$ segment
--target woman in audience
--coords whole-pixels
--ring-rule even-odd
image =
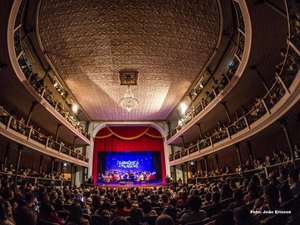
[[[45,221],[51,223],[56,223],[62,225],[63,223],[59,217],[54,213],[54,209],[52,205],[49,203],[42,203],[39,210],[40,211],[38,215],[38,220]]]
[[[0,224],[3,225],[15,225],[15,220],[14,222],[12,208],[9,202],[10,201],[4,200],[1,201],[0,212]]]
[[[82,213],[82,209],[80,203],[76,201],[74,201],[70,208],[70,212],[65,224],[68,225],[88,225],[90,224],[88,220],[83,218]]]

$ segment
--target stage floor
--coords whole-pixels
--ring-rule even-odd
[[[166,186],[164,184],[160,182],[161,183],[152,183],[142,184],[134,183],[118,184],[109,184],[97,183],[97,186],[101,187],[114,188],[127,188],[138,187],[142,188],[151,187]]]

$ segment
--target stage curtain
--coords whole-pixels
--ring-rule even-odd
[[[97,176],[98,152],[118,152],[141,151],[160,151],[161,158],[162,178],[162,182],[165,183],[166,179],[166,172],[165,163],[164,150],[163,139],[160,134],[155,128],[151,127],[139,127],[130,126],[126,127],[122,126],[123,127],[107,127],[100,130],[97,134],[94,140],[94,146],[93,169],[93,178],[95,183],[97,179]]]

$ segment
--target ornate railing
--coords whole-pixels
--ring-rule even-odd
[[[181,150],[177,151],[174,155],[170,155],[169,160],[170,161],[176,160],[187,155],[201,150],[210,146],[212,146],[216,143],[226,139],[232,138],[232,136],[247,128],[251,130],[250,126],[257,121],[266,114],[271,114],[270,110],[280,101],[287,92],[289,92],[289,87],[295,78],[300,67],[300,60],[298,60],[299,56],[298,56],[293,48],[288,47],[288,50],[284,62],[281,69],[281,73],[275,75],[275,80],[272,86],[266,94],[261,99],[257,99],[255,103],[250,110],[242,115],[226,127],[221,129],[217,127],[213,135],[207,133],[204,138],[198,140],[196,144],[192,145],[188,148],[184,148]],[[196,147],[197,151],[190,149]]]
[[[240,64],[242,56],[244,51],[245,41],[244,30],[245,32],[245,27],[242,14],[238,4],[234,4],[236,12],[238,23],[238,42],[234,54],[234,58],[229,59],[227,64],[231,64],[222,72],[218,71],[217,73],[223,76],[221,80],[212,88],[211,92],[208,92],[206,96],[201,101],[198,105],[195,106],[193,105],[191,110],[188,109],[186,114],[180,121],[176,127],[170,133],[169,138],[174,135],[178,132],[186,125],[196,116],[208,106],[225,88],[229,83],[234,75]],[[197,98],[201,92],[199,92],[195,98]],[[211,75],[215,76],[216,74]]]
[[[28,140],[33,140],[38,143],[55,151],[57,152],[55,153],[60,153],[71,156],[71,157],[82,161],[86,162],[90,161],[85,156],[81,154],[76,152],[72,149],[65,146],[63,142],[59,143],[53,139],[51,135],[47,136],[40,132],[39,130],[35,129],[31,126],[26,125],[24,121],[16,119],[15,117],[11,115],[2,107],[0,107],[0,122],[6,126],[6,129],[10,128],[11,129],[26,137],[27,137]]]
[[[71,185],[71,180],[60,179],[56,179],[37,177],[25,176],[21,175],[17,175],[17,184],[21,184],[23,180],[25,180],[29,183],[33,184],[33,185],[37,184],[41,184],[47,186],[52,186],[50,185],[58,186],[62,187],[68,185],[68,186]],[[0,172],[0,177],[3,177],[13,179],[16,177],[16,174],[12,174],[8,173]]]
[[[44,100],[45,100],[58,112],[77,130],[82,134],[88,139],[90,139],[90,135],[87,133],[85,131],[79,120],[74,117],[76,116],[71,116],[69,111],[64,109],[64,108],[58,99],[56,99],[49,88],[45,83],[45,78],[49,75],[49,71],[45,71],[41,66],[37,67],[29,62],[36,61],[35,57],[27,57],[27,53],[30,55],[26,49],[28,48],[24,46],[24,37],[25,35],[22,29],[23,13],[25,5],[23,0],[19,8],[15,24],[14,35],[14,45],[17,58],[20,67],[24,75],[28,81],[34,88]],[[65,101],[67,97],[65,93],[59,92],[57,88],[58,95],[62,97],[63,101]],[[54,84],[50,77],[49,78],[53,86]],[[66,101],[64,104],[69,105]]]

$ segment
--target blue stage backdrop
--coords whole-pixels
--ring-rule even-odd
[[[161,164],[160,153],[157,151],[146,151],[138,152],[135,151],[131,152],[98,152],[98,183],[106,183],[110,184],[115,183],[129,182],[138,183],[161,183],[161,170],[160,166]]]

